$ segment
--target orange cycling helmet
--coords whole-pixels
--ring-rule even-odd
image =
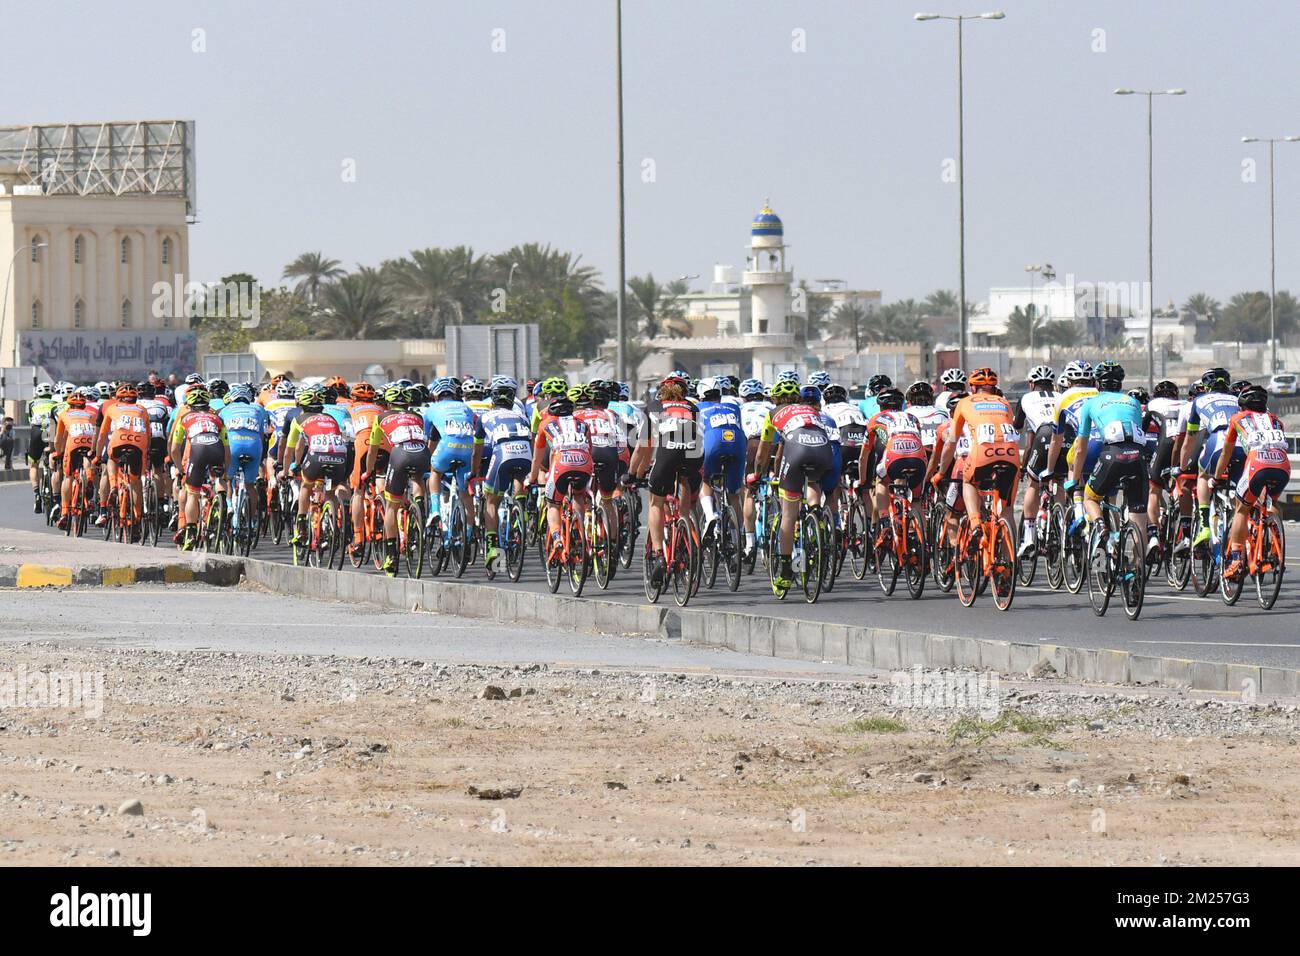
[[[345,380],[340,376],[336,375],[328,378],[322,383],[325,388],[332,388],[336,390],[343,389],[347,387]]]
[[[375,400],[377,394],[373,385],[366,381],[362,381],[351,387],[351,397],[356,400],[364,402],[371,402]]]
[[[134,384],[124,382],[118,386],[115,392],[115,399],[128,403],[132,403],[138,400],[138,390]]]
[[[988,367],[983,367],[974,370],[969,375],[967,380],[969,387],[997,386],[998,382],[998,375],[994,370]]]

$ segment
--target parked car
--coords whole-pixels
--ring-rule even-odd
[[[1271,376],[1266,388],[1269,393],[1274,396],[1293,396],[1300,393],[1300,377],[1296,373],[1282,372]]]
[[[1291,479],[1277,502],[1278,507],[1284,520],[1300,520],[1300,433],[1287,433],[1286,438],[1288,445],[1288,455],[1291,465]]]

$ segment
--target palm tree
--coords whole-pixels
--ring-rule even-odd
[[[1069,346],[1077,344],[1080,337],[1078,327],[1071,321],[1048,321],[1042,318],[1036,306],[1032,305],[1024,309],[1017,306],[1008,318],[1007,330],[998,339],[1007,346],[1028,348],[1031,343],[1036,347],[1052,345]]]
[[[431,248],[413,251],[409,257],[385,264],[384,275],[386,285],[394,302],[416,318],[417,327],[433,338],[444,334],[446,326],[463,318],[466,298],[473,302],[482,292],[474,288],[474,279],[483,268],[466,246],[450,250]]]
[[[1194,293],[1187,298],[1183,305],[1183,310],[1198,315],[1205,315],[1216,320],[1222,313],[1222,307],[1219,301],[1206,293]]]
[[[867,329],[869,314],[865,308],[859,303],[854,301],[844,301],[831,316],[831,327],[834,333],[852,338],[855,352],[860,352]]]
[[[954,315],[958,314],[958,300],[956,294],[949,290],[939,289],[929,294],[921,304],[925,315],[936,317]]]
[[[687,334],[681,323],[685,311],[677,302],[677,298],[688,291],[687,283],[679,279],[664,286],[657,282],[651,272],[642,277],[635,276],[627,278],[627,286],[632,295],[630,302],[633,314],[640,322],[642,335],[649,340],[663,335],[681,337]]]
[[[392,295],[388,292],[381,271],[368,267],[361,268],[324,287],[322,301],[327,316],[329,333],[336,338],[353,339],[379,338],[391,331],[394,317]]]
[[[304,296],[312,307],[316,306],[321,289],[345,275],[345,271],[338,260],[324,256],[321,251],[303,253],[285,267],[282,274],[283,279],[296,279],[295,289],[299,294]]]
[[[914,341],[920,337],[919,321],[920,317],[920,306],[912,298],[887,304],[869,314],[865,329],[865,337],[869,342],[880,343],[888,343]]]

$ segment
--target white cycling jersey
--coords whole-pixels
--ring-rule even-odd
[[[1043,391],[1034,388],[1021,397],[1019,405],[1024,422],[1022,431],[1028,433],[1036,432],[1043,424],[1051,424],[1055,421],[1060,395],[1054,391]]]
[[[1184,399],[1160,397],[1154,397],[1148,402],[1147,409],[1151,413],[1160,415],[1163,421],[1161,433],[1161,438],[1173,438],[1180,432],[1185,421],[1184,414],[1190,410],[1190,402]]]
[[[772,402],[764,400],[745,401],[740,407],[742,427],[748,439],[760,439],[768,416],[775,406]]]
[[[952,419],[949,414],[936,405],[910,405],[905,409],[916,418],[920,425],[923,444],[927,450],[933,449],[939,429]]]

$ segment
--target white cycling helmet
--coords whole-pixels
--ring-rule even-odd
[[[1063,375],[1067,381],[1072,383],[1078,381],[1091,380],[1093,377],[1093,368],[1089,362],[1082,360],[1076,360],[1071,362],[1064,368]]]
[[[1046,382],[1052,382],[1056,377],[1056,371],[1047,365],[1039,365],[1031,369],[1028,375],[1028,380],[1031,383]]]
[[[728,384],[725,378],[721,376],[701,378],[697,383],[696,390],[697,398],[704,399],[707,393],[714,391],[721,393]]]
[[[953,368],[945,371],[942,375],[940,380],[941,384],[951,390],[956,386],[964,386],[966,383],[966,374],[961,368]]]
[[[34,395],[35,399],[43,399],[52,397],[54,389],[51,383],[46,382],[38,384],[35,388]]]
[[[60,382],[54,393],[60,400],[65,400],[77,391],[76,386],[69,382]]]

